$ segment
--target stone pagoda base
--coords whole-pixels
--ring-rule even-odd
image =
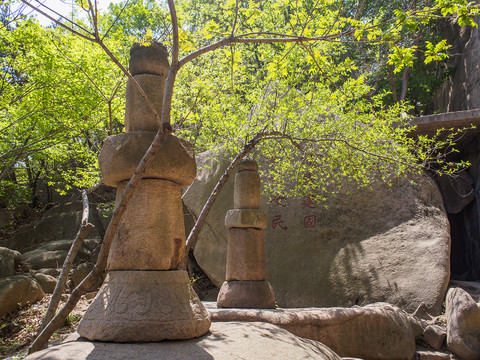
[[[275,308],[275,299],[273,289],[268,281],[256,281],[246,280],[244,281],[225,281],[222,285],[217,298],[217,307],[222,308],[255,308],[262,309]]]
[[[189,283],[189,279],[186,271],[172,270],[170,271],[110,271],[103,286],[85,314],[78,327],[78,332],[81,336],[91,340],[118,342],[155,342],[163,340],[189,339],[201,336],[208,332],[211,323],[210,316]]]

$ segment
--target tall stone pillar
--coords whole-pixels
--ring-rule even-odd
[[[217,307],[224,308],[275,308],[275,301],[273,290],[266,278],[265,256],[264,249],[263,229],[267,227],[267,216],[260,208],[260,177],[258,173],[258,166],[254,160],[245,160],[238,165],[238,170],[235,178],[234,195],[234,209],[227,212],[225,220],[228,236],[226,272],[226,280],[221,287],[217,300]]]
[[[153,342],[168,339],[188,339],[204,335],[210,327],[210,317],[190,285],[187,271],[178,270],[185,256],[185,234],[181,194],[181,189],[191,184],[196,177],[196,163],[192,144],[170,134],[143,176],[129,204],[116,233],[109,255],[107,268],[108,272],[105,282],[77,328],[80,335],[91,340],[122,342]],[[145,100],[129,80],[127,84],[125,120],[126,133],[108,137],[99,156],[99,163],[105,184],[117,187],[117,202],[141,159],[153,140],[160,126]],[[169,67],[167,51],[161,44],[153,44],[147,47],[136,44],[131,48],[130,70],[153,104],[157,112],[161,114],[166,77]]]

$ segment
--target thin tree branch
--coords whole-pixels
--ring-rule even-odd
[[[39,330],[39,334],[52,319],[57,309],[64,291],[66,282],[74,260],[86,237],[94,227],[91,223],[88,222],[89,214],[89,207],[88,198],[86,190],[82,190],[82,201],[83,207],[81,224],[78,232],[72,244],[66,257],[59,277],[53,293],[47,310]]]
[[[41,10],[37,7],[31,4],[26,0],[19,0],[21,1],[26,5],[33,9],[33,10],[46,17],[53,22],[62,27],[68,30],[86,40],[90,41],[94,41],[94,39],[87,36],[79,32],[57,20],[45,12]],[[94,34],[87,30],[77,23],[73,22],[70,20],[57,13],[48,7],[42,4],[42,6],[44,6],[49,10],[53,12],[72,24],[72,25],[76,26],[80,28],[90,35],[94,37]]]

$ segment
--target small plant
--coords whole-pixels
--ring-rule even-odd
[[[76,326],[79,322],[81,320],[82,316],[81,314],[69,314],[65,320],[65,326]]]

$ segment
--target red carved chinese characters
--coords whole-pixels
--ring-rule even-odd
[[[307,228],[315,228],[316,224],[316,216],[314,215],[309,215],[311,216],[306,216],[304,219],[304,227]]]
[[[315,202],[313,200],[311,196],[307,196],[309,197],[303,198],[302,203],[302,208],[310,208],[312,209],[317,207]]]
[[[272,221],[272,229],[280,228],[286,231],[287,227],[286,225],[282,225],[286,222],[280,218],[283,215],[276,215]]]

